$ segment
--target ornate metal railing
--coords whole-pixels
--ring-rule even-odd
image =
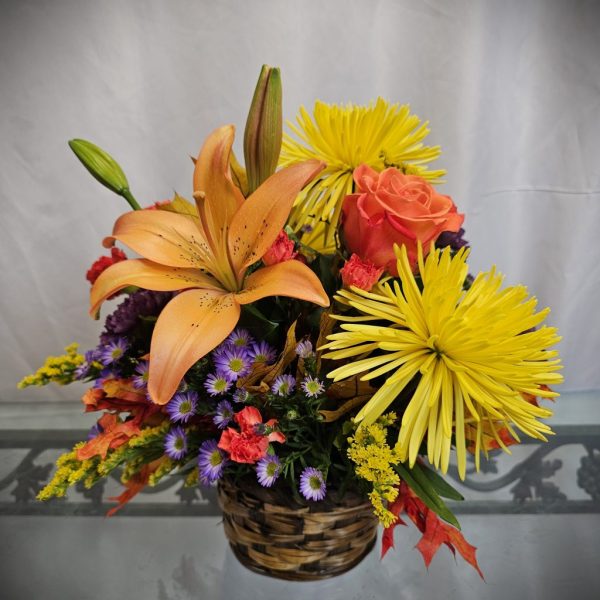
[[[458,514],[479,513],[600,513],[600,425],[579,425],[575,426],[554,426],[555,434],[548,443],[540,444],[532,440],[523,440],[527,456],[519,461],[508,459],[509,469],[499,469],[499,456],[492,456],[482,463],[481,473],[475,474],[475,467],[469,468],[465,482],[460,482],[456,469],[451,467],[450,474],[468,499],[469,491],[476,492],[479,499],[452,504],[452,509]],[[19,463],[5,474],[0,471],[0,515],[103,515],[114,505],[106,496],[106,482],[102,481],[89,490],[79,486],[65,499],[38,502],[35,498],[37,493],[50,478],[54,464],[48,458],[48,451],[60,451],[72,447],[78,440],[85,439],[87,432],[80,430],[4,430],[0,432],[0,453],[19,453]],[[184,488],[182,476],[171,476],[154,487],[147,487],[118,514],[129,516],[214,516],[220,514],[214,489]],[[565,460],[572,466],[567,470],[563,470]],[[501,490],[506,498],[498,500]],[[560,489],[566,480],[568,489]],[[162,501],[156,501],[157,495],[162,495]]]

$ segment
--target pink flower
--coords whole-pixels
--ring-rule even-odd
[[[293,259],[297,256],[297,252],[294,251],[294,243],[282,229],[271,246],[263,256],[262,258],[263,262],[267,266],[287,261]]]
[[[443,231],[457,232],[463,223],[464,215],[459,213],[450,197],[440,194],[425,180],[417,176],[404,174],[396,168],[389,168],[380,173],[363,164],[355,169],[354,176],[357,193],[345,197],[342,209],[343,217],[343,233],[347,248],[364,260],[370,260],[376,267],[383,267],[391,274],[397,277],[397,262],[393,248],[394,244],[405,245],[412,265],[416,264],[418,240],[423,244],[424,255],[428,253],[430,246]]]
[[[340,271],[344,287],[354,286],[369,292],[374,284],[378,281],[384,270],[383,267],[376,267],[371,261],[367,260],[363,261],[357,254],[353,254]]]

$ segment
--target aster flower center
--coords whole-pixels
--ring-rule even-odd
[[[322,483],[319,477],[314,475],[309,477],[309,485],[312,490],[318,491],[322,488]]]
[[[229,363],[229,367],[233,372],[237,373],[243,370],[244,366],[244,363],[242,359],[238,358],[233,358]]]
[[[183,450],[185,446],[185,442],[183,438],[179,437],[177,437],[174,442],[174,448],[177,450]]]
[[[217,449],[210,454],[209,462],[212,467],[216,467],[220,465],[223,461],[223,456]]]
[[[187,414],[191,413],[193,409],[192,404],[192,403],[188,401],[184,401],[179,405],[179,410],[181,414]]]
[[[279,465],[275,462],[269,462],[266,468],[266,473],[268,477],[274,477],[278,472]]]

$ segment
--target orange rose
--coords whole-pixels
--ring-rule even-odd
[[[425,180],[417,176],[404,174],[396,168],[389,168],[380,173],[363,164],[355,169],[354,176],[357,193],[345,197],[342,209],[344,238],[347,248],[365,260],[369,260],[379,267],[383,267],[392,275],[398,276],[396,259],[393,248],[394,243],[406,246],[411,264],[416,265],[417,245],[420,239],[425,255],[429,250],[430,243],[435,241],[443,231],[457,232],[463,223],[464,215],[459,213],[450,197],[440,194]]]

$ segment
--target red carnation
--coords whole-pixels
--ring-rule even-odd
[[[115,247],[111,248],[111,256],[102,256],[96,260],[86,274],[86,279],[93,285],[100,275],[100,274],[110,266],[116,263],[127,259],[127,257],[123,251]]]
[[[383,272],[383,267],[378,268],[369,260],[363,260],[356,254],[352,254],[351,257],[340,271],[344,287],[354,286],[366,291],[370,291],[373,286],[379,279]]]
[[[264,264],[268,266],[293,259],[297,256],[297,252],[294,249],[294,243],[282,229],[271,246],[267,251],[262,258]]]

